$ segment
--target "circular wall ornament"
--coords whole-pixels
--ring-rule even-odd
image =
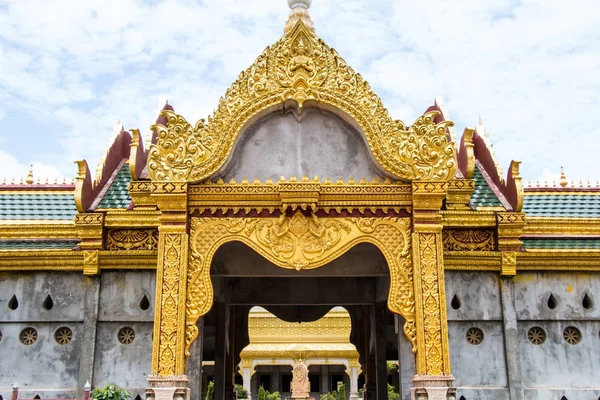
[[[130,344],[134,341],[135,337],[135,331],[130,327],[124,327],[119,330],[118,335],[118,339],[121,344],[129,345]]]
[[[546,333],[543,328],[539,327],[536,326],[529,329],[528,334],[527,332],[527,337],[530,342],[535,345],[540,345],[544,343],[546,339]]]
[[[65,345],[71,342],[73,335],[72,331],[70,328],[66,327],[62,327],[57,330],[56,331],[54,335],[55,339],[56,342],[61,345]]]
[[[473,345],[477,345],[481,344],[484,338],[484,334],[482,330],[481,329],[476,327],[469,328],[466,334],[466,338],[469,343]]]
[[[22,330],[19,336],[20,340],[23,344],[27,346],[31,345],[35,343],[38,337],[38,335],[37,331],[33,328],[29,327]]]
[[[566,328],[565,328],[563,332],[563,337],[566,342],[572,345],[578,344],[581,340],[582,339],[582,335],[579,329],[575,327],[571,326]]]

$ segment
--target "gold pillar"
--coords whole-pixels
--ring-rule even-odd
[[[501,262],[501,276],[512,276],[516,275],[516,262],[517,254],[520,250],[522,243],[520,239],[526,225],[526,218],[524,213],[516,212],[500,212],[497,214],[498,234],[498,248],[502,255]]]
[[[413,232],[412,237],[413,249],[414,281],[417,339],[417,348],[415,364],[416,372],[413,382],[412,397],[418,399],[441,399],[452,395],[454,390],[450,388],[453,378],[450,372],[450,365],[446,308],[441,219],[440,210],[449,185],[444,182],[426,182],[416,181],[412,183],[413,199]]]
[[[169,400],[175,397],[189,398],[189,391],[185,374],[185,310],[188,254],[187,197],[187,184],[183,182],[152,182],[152,194],[161,212],[160,218],[158,252],[156,275],[156,294],[152,362],[152,374],[148,379],[150,386],[148,395],[157,399]]]

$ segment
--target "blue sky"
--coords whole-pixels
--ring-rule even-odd
[[[483,1],[345,0],[314,0],[310,11],[318,34],[370,82],[394,117],[410,124],[439,96],[443,96],[459,138],[465,126],[475,126],[481,116],[504,171],[512,158],[522,160],[522,176],[533,181],[557,178],[563,164],[569,179],[600,180],[600,166],[597,155],[600,145],[600,4],[596,0]],[[93,171],[118,120],[126,129],[138,128],[146,132],[166,99],[191,122],[209,115],[226,89],[263,49],[280,38],[289,11],[286,0],[139,1],[127,0],[0,0],[0,179],[24,176],[31,162],[38,176],[74,176],[74,160],[85,158]]]

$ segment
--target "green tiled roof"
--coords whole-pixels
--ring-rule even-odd
[[[502,207],[502,203],[498,199],[484,178],[481,172],[477,166],[475,166],[473,177],[474,182],[475,190],[471,197],[471,202],[477,207]]]
[[[78,241],[75,240],[71,241],[42,241],[20,240],[0,240],[0,250],[34,250],[45,249],[52,250],[71,249],[77,245]]]
[[[72,220],[76,213],[76,209],[74,201],[74,196],[72,192],[64,193],[46,193],[39,191],[40,192],[22,193],[12,193],[8,192],[0,193],[0,220]]]
[[[124,164],[121,168],[116,177],[102,199],[98,207],[100,209],[110,209],[127,208],[131,202],[131,197],[129,196],[128,187],[131,177],[128,163]]]
[[[600,217],[600,195],[588,194],[575,194],[571,195],[565,194],[549,195],[525,195],[524,199],[523,212],[530,216],[576,217],[587,217],[589,218]]]
[[[532,239],[522,238],[524,249],[593,249],[600,249],[600,239]]]

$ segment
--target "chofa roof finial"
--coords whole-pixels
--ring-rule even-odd
[[[288,5],[292,11],[290,14],[289,18],[285,25],[284,32],[287,33],[291,31],[299,20],[302,20],[305,26],[314,33],[315,31],[314,26],[311,20],[309,15],[308,10],[311,6],[312,0],[288,0]]]
[[[561,166],[561,167],[560,186],[564,188],[565,187],[568,185],[568,180],[567,180],[565,175],[563,166]]]
[[[28,184],[32,184],[34,183],[33,172],[33,166],[31,163],[30,166],[29,172],[26,178],[26,183]]]

